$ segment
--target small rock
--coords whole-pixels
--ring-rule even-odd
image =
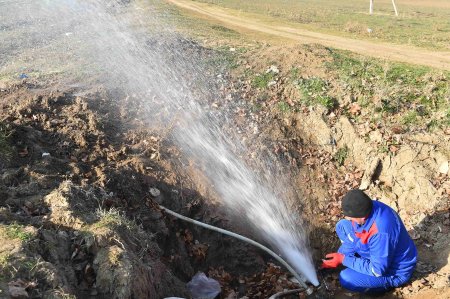
[[[9,86],[8,86],[7,82],[0,80],[0,90],[5,90],[9,88]]]
[[[158,197],[161,193],[159,192],[161,191],[156,188],[150,188],[149,193],[150,191],[151,196],[156,197]]]
[[[403,294],[407,295],[408,294],[411,292],[408,288],[405,288],[402,290]]]
[[[449,171],[449,163],[450,162],[446,161],[442,163],[439,168],[439,172],[443,174],[447,174]]]
[[[279,70],[277,66],[273,65],[272,65],[267,69],[266,73],[271,73],[271,72],[275,74],[278,74],[279,72]]]
[[[267,87],[272,87],[270,86],[276,85],[276,81],[273,80],[273,81],[268,82]]]
[[[383,139],[383,135],[377,130],[370,132],[369,135],[370,140],[377,143],[382,143]]]
[[[370,185],[372,181],[376,171],[381,161],[379,157],[377,157],[372,159],[369,165],[366,169],[363,176],[359,189],[364,190],[366,190]]]
[[[418,280],[416,280],[412,282],[412,286],[413,290],[417,290],[423,286],[422,282]]]

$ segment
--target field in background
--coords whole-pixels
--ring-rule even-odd
[[[375,0],[373,16],[369,15],[369,0],[338,0],[334,1],[324,0],[267,0],[251,1],[229,0],[194,0],[197,2],[208,3],[245,12],[278,18],[281,20],[299,24],[305,29],[319,32],[335,34],[353,38],[386,41],[399,44],[407,44],[432,49],[446,50],[450,49],[450,1],[440,0],[421,1],[413,0],[396,1],[400,17],[395,17],[391,0]]]

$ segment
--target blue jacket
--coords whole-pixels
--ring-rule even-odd
[[[353,232],[357,239],[355,251],[361,256],[356,258],[355,252],[345,253],[345,257],[343,261],[343,265],[356,271],[364,274],[378,277],[381,276],[391,276],[395,275],[403,277],[410,277],[415,267],[417,260],[417,250],[404,225],[400,218],[394,210],[388,206],[378,201],[373,201],[373,210],[364,224],[359,225],[352,221]]]

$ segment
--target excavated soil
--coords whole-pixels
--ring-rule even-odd
[[[233,293],[252,298],[260,298],[293,285],[288,279],[288,275],[267,256],[250,245],[182,222],[166,215],[158,209],[159,204],[201,221],[246,235],[250,234],[243,223],[224,213],[210,198],[204,198],[195,187],[193,173],[180,171],[179,151],[159,131],[142,125],[141,104],[137,101],[97,86],[88,90],[58,86],[42,86],[38,83],[25,80],[1,90],[1,118],[7,131],[12,152],[3,163],[0,182],[1,200],[2,245],[0,249],[2,260],[2,294],[16,298],[65,298],[70,295],[82,298],[93,296],[97,298],[162,298],[172,296],[189,296],[185,284],[200,270],[222,282],[222,299]],[[121,111],[125,104],[128,112]]]

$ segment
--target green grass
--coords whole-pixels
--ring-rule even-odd
[[[7,266],[9,262],[11,257],[9,253],[6,253],[4,252],[0,254],[0,268],[6,268],[6,266]]]
[[[409,126],[419,124],[431,119],[433,115],[439,115],[448,109],[450,102],[450,72],[437,71],[430,68],[400,63],[388,63],[354,54],[348,51],[328,49],[332,59],[324,64],[327,69],[336,73],[337,81],[346,92],[351,92],[358,103],[366,109],[381,113],[384,115],[399,116],[402,123]],[[446,123],[443,119],[431,122],[427,127],[444,127]],[[431,117],[426,120],[425,116]]]
[[[253,78],[252,82],[252,86],[256,88],[264,89],[267,88],[269,83],[274,80],[274,74],[271,72],[267,72],[269,73],[258,74]]]
[[[323,106],[328,109],[332,109],[336,105],[336,101],[328,94],[328,83],[326,80],[316,77],[305,79],[299,79],[295,84],[301,92],[302,96],[302,100],[305,104],[310,105],[314,105],[318,104]]]
[[[230,35],[234,37],[237,36],[239,36],[239,33],[236,31],[220,25],[211,25],[210,27],[211,29],[220,33],[224,35]]]
[[[409,126],[414,125],[418,123],[418,113],[415,111],[410,111],[405,114],[402,119],[402,123],[407,126]]]
[[[444,127],[450,127],[450,108],[448,108],[442,122]]]
[[[19,239],[22,241],[29,241],[33,236],[33,234],[25,231],[23,226],[16,223],[15,223],[5,226],[5,228],[6,236],[11,239]]]
[[[422,67],[414,66],[414,67],[403,64],[398,63],[391,66],[385,71],[384,78],[387,82],[400,84],[405,85],[412,85],[416,87],[422,87],[427,83],[423,79],[424,75],[430,72],[430,69],[426,67]]]
[[[283,101],[277,103],[279,111],[283,113],[287,113],[291,111],[291,108],[288,103],[287,103]]]
[[[309,30],[361,39],[386,41],[399,44],[406,44],[433,49],[448,50],[450,45],[450,5],[442,0],[440,2],[436,0],[411,3],[407,0],[397,3],[400,17],[395,17],[390,0],[381,0],[375,1],[374,15],[368,15],[369,1],[341,0],[337,1],[321,0],[267,0],[251,1],[229,0],[194,0],[200,2],[213,4],[253,14],[275,18],[274,22],[289,22]],[[367,28],[372,29],[372,33],[368,33]],[[438,3],[438,5],[432,5],[428,2]]]
[[[329,49],[329,50],[333,60],[325,65],[328,69],[335,70],[339,75],[339,79],[347,84],[349,84],[352,89],[360,92],[367,96],[372,95],[373,91],[367,82],[372,82],[379,81],[384,75],[384,71],[382,66],[378,64],[373,60],[365,59],[367,58],[356,57],[348,51],[333,50]]]
[[[340,166],[344,165],[344,163],[348,155],[349,151],[348,147],[346,146],[343,147],[338,149],[336,153],[334,155],[334,159],[338,164]]]
[[[297,67],[292,67],[289,72],[289,76],[291,81],[293,82],[299,79],[300,77],[300,69]]]
[[[230,47],[228,46],[226,46],[216,47],[214,55],[211,56],[211,58],[205,60],[206,65],[207,67],[211,67],[214,69],[218,69],[224,67],[228,69],[234,69],[238,66],[235,53],[230,51]],[[235,51],[240,52],[243,50],[239,49]]]

